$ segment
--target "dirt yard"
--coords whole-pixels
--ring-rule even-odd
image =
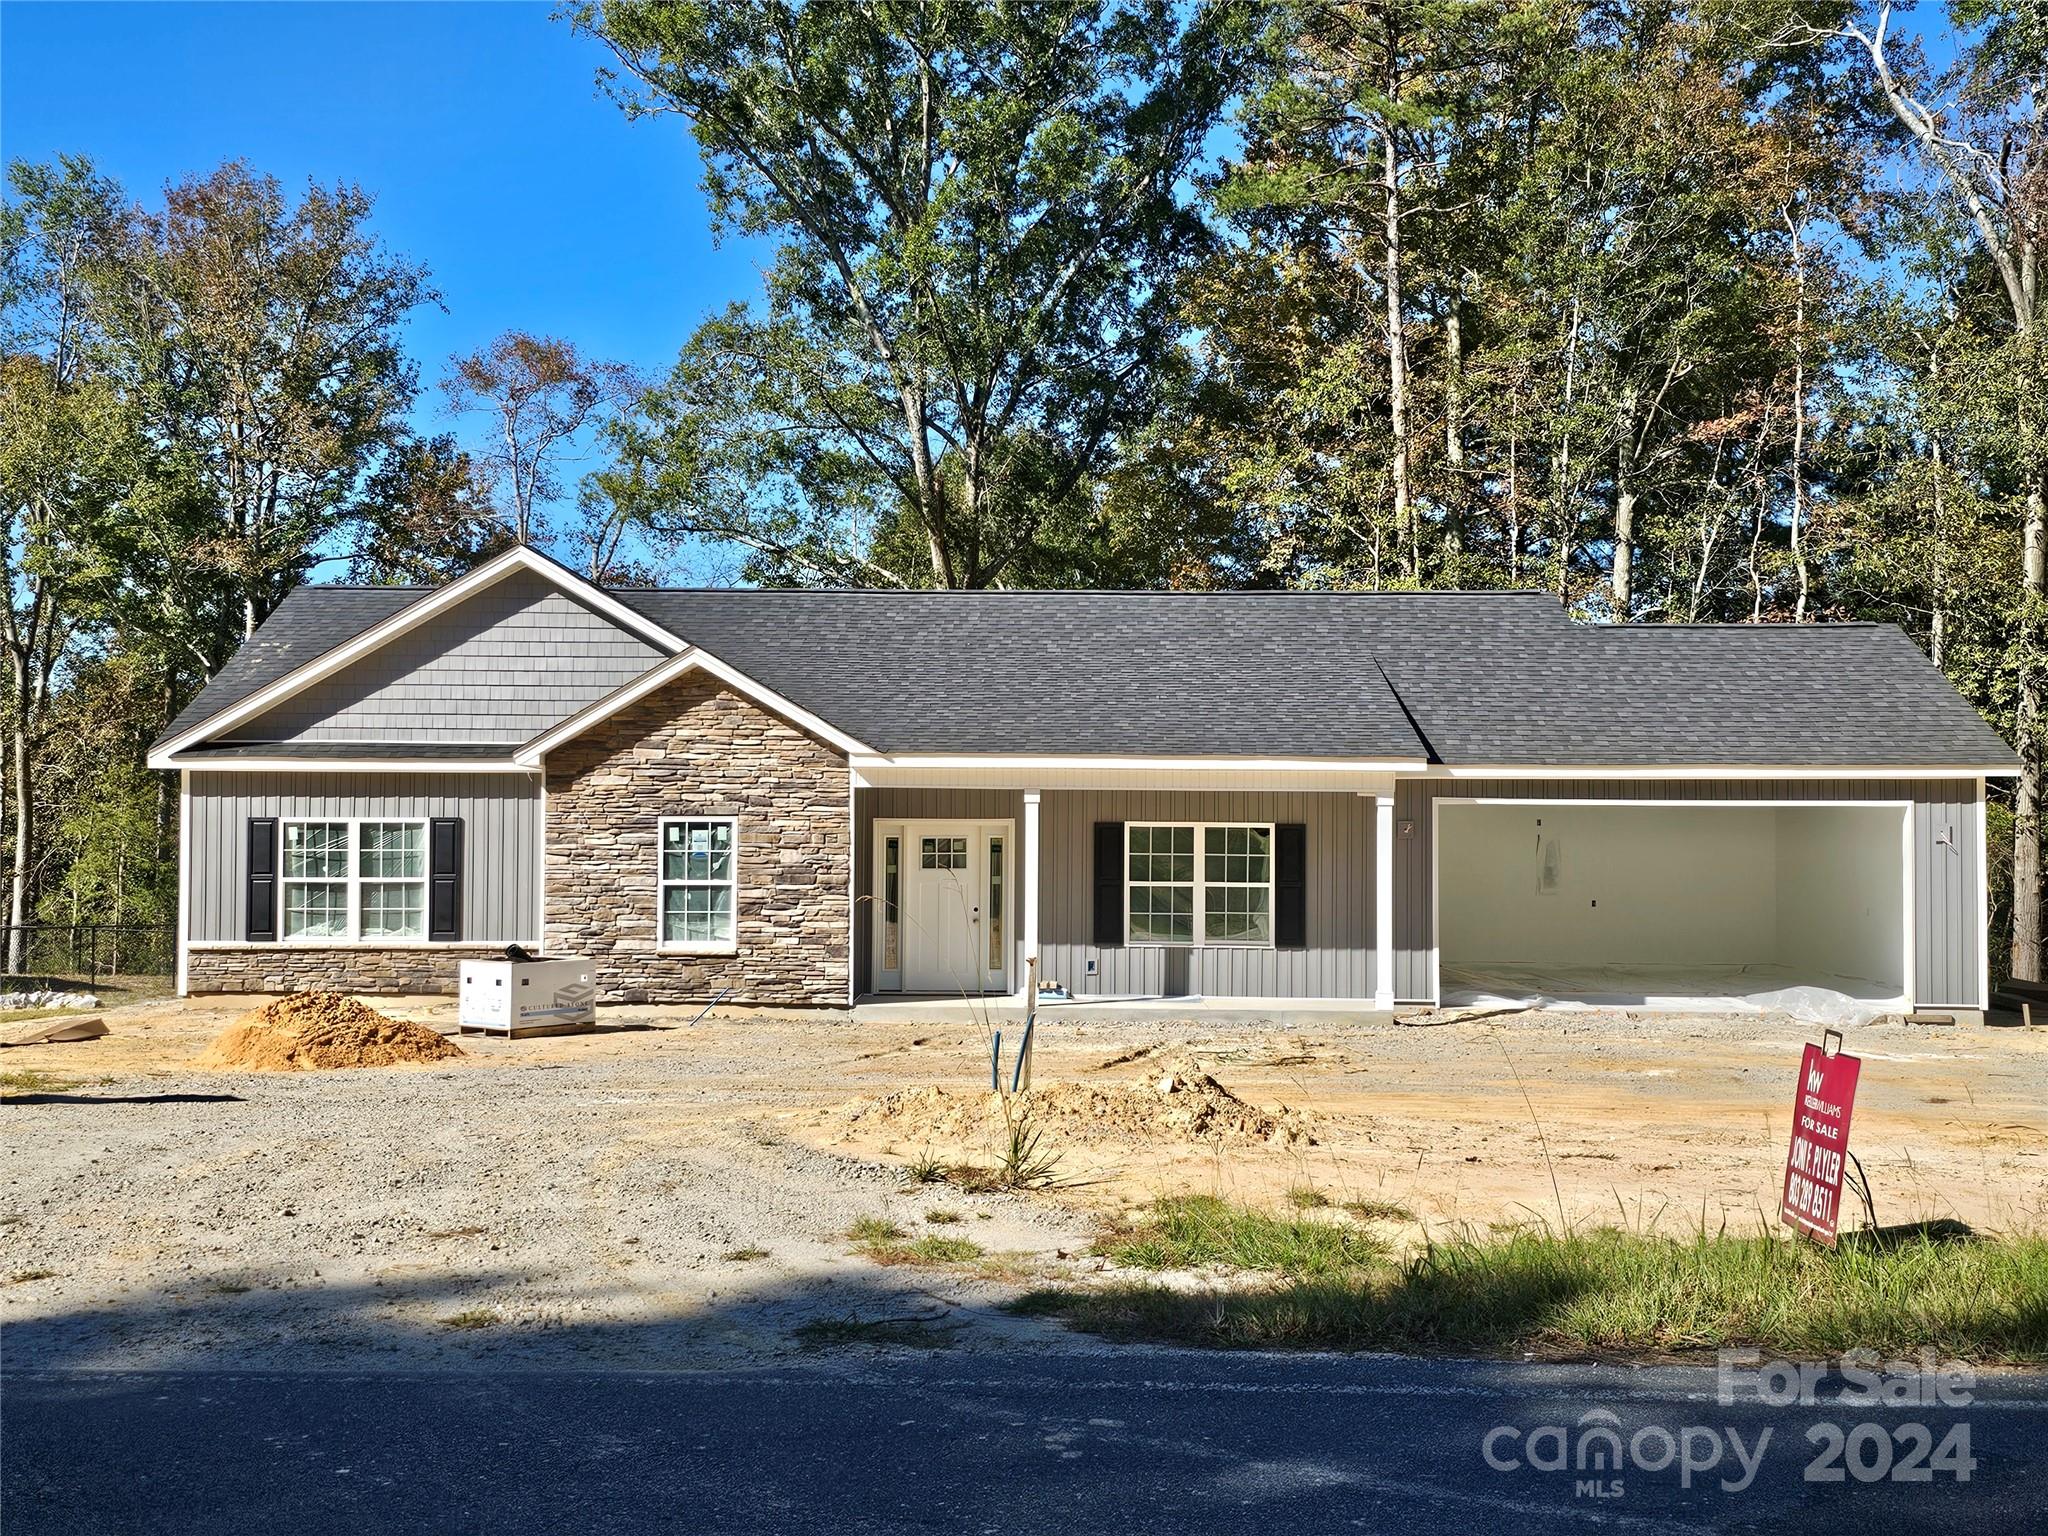
[[[429,1064],[317,1072],[207,1071],[198,1062],[247,1001],[154,1002],[108,1012],[105,1039],[0,1051],[8,1158],[0,1210],[0,1315],[9,1364],[390,1366],[485,1361],[661,1367],[759,1360],[878,1328],[963,1347],[1097,1349],[1046,1324],[1007,1317],[995,1305],[1036,1279],[1097,1268],[1086,1249],[1098,1218],[1173,1190],[1347,1206],[1397,1244],[1452,1226],[1562,1219],[1682,1232],[1773,1220],[1803,1025],[1772,1018],[1556,1011],[1321,1027],[1044,1015],[1035,1067],[1043,1152],[1057,1156],[1055,1190],[1012,1195],[906,1183],[904,1163],[987,1164],[999,1130],[986,1108],[986,1038],[978,1025],[735,1015],[702,1022],[654,1009],[607,1010],[602,1034],[513,1042],[464,1038],[461,1058]],[[1853,1134],[1885,1224],[1938,1217],[2003,1231],[2048,1228],[2048,1031],[1917,1028],[1889,1023],[1852,1031],[1848,1047],[1865,1060]],[[969,1240],[983,1257],[940,1267],[873,1263],[844,1234],[861,1217],[887,1217],[906,1234]],[[452,1001],[381,1002],[384,1012],[452,1031]]]

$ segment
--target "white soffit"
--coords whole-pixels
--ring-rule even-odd
[[[1289,792],[1391,793],[1396,769],[1384,764],[1345,765],[1327,760],[1278,760],[1090,758],[896,758],[855,756],[853,766],[859,788],[987,788],[1029,790],[1070,789],[1133,789]]]

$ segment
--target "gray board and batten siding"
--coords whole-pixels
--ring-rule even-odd
[[[225,739],[254,742],[496,742],[518,745],[646,672],[664,653],[532,572],[516,572],[231,731]]]
[[[1372,799],[1346,793],[1118,790],[1047,790],[1040,806],[1039,977],[1063,983],[1076,995],[1157,996],[1193,995],[1315,999],[1368,999],[1374,994]],[[1306,947],[1300,949],[1103,945],[1093,943],[1094,826],[1099,822],[1301,823],[1306,829]],[[862,789],[857,796],[857,892],[873,894],[875,824],[926,819],[1015,823],[1021,852],[1023,798],[1016,790]],[[856,919],[856,986],[872,992],[872,901],[862,900]]]
[[[1434,933],[1437,894],[1434,888],[1434,800],[1483,799],[1637,802],[1911,802],[1913,937],[1911,964],[1914,1000],[1919,1007],[1979,1007],[1983,988],[1981,782],[1973,779],[1895,780],[1801,778],[1788,780],[1678,779],[1638,780],[1572,780],[1406,779],[1397,781],[1394,927],[1396,1000],[1427,1003],[1434,995]]]
[[[538,943],[542,873],[541,782],[536,774],[463,772],[439,774],[233,772],[212,771],[188,775],[190,827],[189,936],[194,944],[244,941],[249,818],[463,819],[463,944]]]

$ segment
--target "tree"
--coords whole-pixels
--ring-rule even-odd
[[[762,575],[960,587],[1017,580],[1088,504],[1121,436],[1152,414],[1161,362],[1178,345],[1169,288],[1207,241],[1185,185],[1228,90],[1219,10],[1151,0],[1053,0],[1025,6],[979,6],[928,0],[771,0],[744,6],[659,6],[615,1],[572,6],[571,23],[608,45],[617,63],[601,77],[630,118],[675,113],[689,122],[704,160],[704,187],[717,226],[779,240],[764,312],[717,315],[691,340],[640,444],[671,444],[679,532],[736,539],[754,548]],[[904,517],[915,539],[916,565],[871,557],[868,541]],[[736,487],[742,498],[727,506],[684,481],[697,472]]]
[[[2016,726],[2021,767],[2014,809],[2012,975],[2040,980],[2043,936],[2041,841],[2044,758],[2043,726],[2044,608],[2048,608],[2048,440],[2041,418],[2040,270],[2048,227],[2048,12],[2036,2],[2001,7],[1988,0],[1954,0],[1949,9],[1959,31],[1977,33],[1949,70],[1938,75],[1927,70],[1918,48],[1900,49],[1891,34],[1893,0],[1880,0],[1867,14],[1844,21],[1836,31],[1858,51],[1873,88],[1914,147],[1934,187],[1961,211],[1992,269],[2008,315],[2010,342],[1998,352],[1995,367],[1979,375],[1985,398],[2003,402],[2000,455],[2016,473],[2024,507]]]
[[[14,197],[0,213],[0,293],[4,297],[5,335],[0,337],[0,512],[7,526],[0,571],[8,596],[0,638],[8,655],[10,687],[5,707],[11,836],[7,969],[22,971],[36,847],[38,794],[55,693],[78,638],[104,608],[115,579],[109,564],[109,523],[132,470],[137,449],[134,420],[101,370],[92,289],[102,270],[126,243],[129,224],[118,188],[83,159],[71,158],[54,167],[15,164],[8,175]]]
[[[387,455],[410,438],[404,420],[417,392],[416,371],[401,349],[401,327],[414,308],[436,300],[423,268],[390,254],[367,228],[373,200],[357,186],[310,187],[293,207],[276,180],[233,162],[167,189],[163,211],[143,218],[144,241],[110,301],[127,392],[143,412],[160,451],[149,475],[153,525],[137,555],[163,590],[179,592],[178,616],[193,614],[211,600],[228,609],[210,636],[194,640],[203,676],[225,660],[237,629],[244,638],[367,509],[366,488]]]
[[[490,445],[478,459],[487,485],[499,499],[500,513],[515,543],[530,545],[544,542],[543,508],[563,494],[559,468],[586,430],[602,427],[613,413],[641,392],[642,383],[628,365],[588,358],[567,340],[508,330],[479,351],[453,360],[441,386],[450,412],[480,414],[490,421]]]
[[[395,449],[381,464],[367,491],[369,510],[349,567],[351,580],[365,583],[438,585],[463,574],[509,545],[511,538],[492,504],[489,481],[450,435],[412,440]]]

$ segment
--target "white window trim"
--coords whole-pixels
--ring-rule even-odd
[[[383,948],[447,943],[426,937],[431,927],[432,848],[429,818],[408,816],[346,816],[306,815],[279,818],[277,860],[277,941],[280,945]],[[366,882],[360,871],[360,828],[365,824],[410,826],[420,828],[422,845],[422,874],[417,877],[373,877],[366,883],[387,884],[401,883],[418,884],[421,889],[422,932],[418,938],[395,936],[364,937],[361,931],[361,887]],[[343,881],[286,874],[287,829],[295,825],[343,825],[347,827],[346,874]],[[346,883],[347,932],[343,935],[286,936],[291,885]]]
[[[1276,823],[1234,822],[1134,821],[1125,823],[1121,851],[1124,903],[1124,939],[1126,948],[1179,950],[1212,948],[1219,949],[1270,950],[1277,948],[1274,935],[1277,868]],[[1212,828],[1264,830],[1268,840],[1268,880],[1263,884],[1267,894],[1268,938],[1262,942],[1206,939],[1206,909],[1205,844],[1206,832]],[[1130,835],[1133,828],[1193,828],[1194,833],[1193,936],[1189,942],[1132,938],[1132,885],[1179,885],[1177,881],[1133,881],[1130,871]],[[1218,882],[1223,889],[1258,889],[1258,885],[1235,882]]]
[[[738,951],[741,857],[740,818],[735,814],[712,813],[692,815],[681,814],[659,817],[655,842],[655,935],[657,952],[665,954],[682,955],[735,955]],[[731,827],[730,874],[727,881],[670,880],[665,876],[664,855],[667,827],[676,824],[722,822]],[[730,940],[666,940],[663,905],[666,890],[671,887],[682,888],[715,886],[722,883],[730,889],[733,936]]]

